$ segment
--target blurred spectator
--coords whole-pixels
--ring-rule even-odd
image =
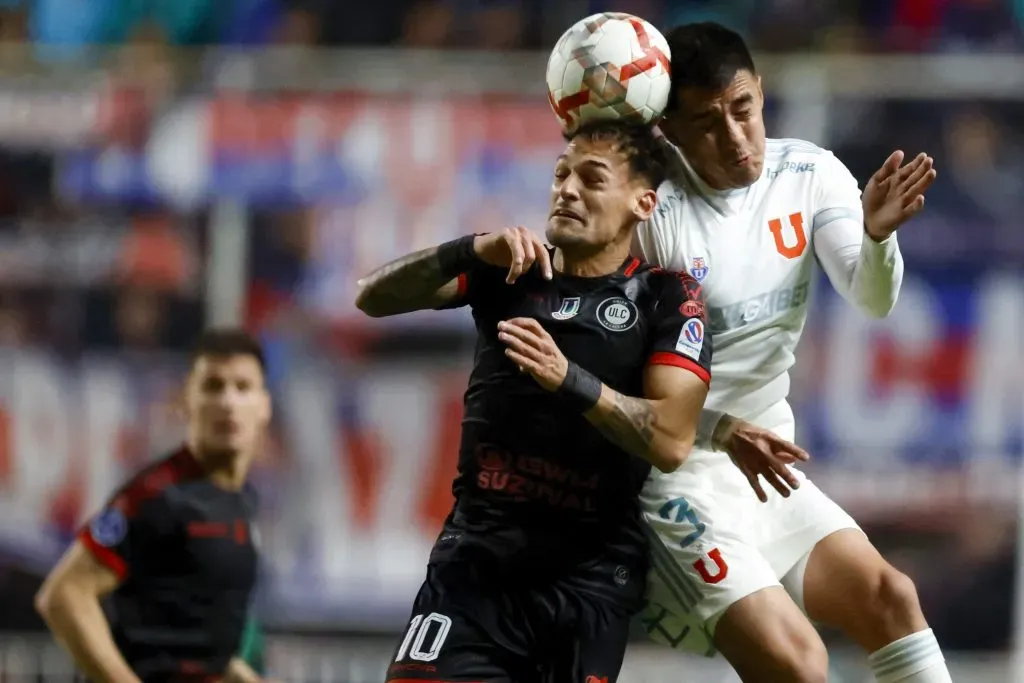
[[[1007,0],[947,0],[941,44],[942,49],[949,51],[972,52],[980,51],[1001,52],[1012,49],[1019,35],[1019,28],[1014,24],[1013,11]]]

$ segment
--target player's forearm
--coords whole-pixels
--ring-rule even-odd
[[[691,429],[679,430],[678,417],[661,415],[663,402],[623,395],[603,384],[599,402],[583,415],[607,438],[627,452],[647,461],[662,472],[672,472],[682,465],[688,456],[693,445],[696,431],[696,419]]]
[[[904,264],[895,233],[882,242],[877,242],[864,231],[861,246],[854,272],[851,295],[858,306],[866,313],[875,317],[883,317],[889,314],[895,305],[901,287],[904,271]]]
[[[117,648],[98,598],[69,589],[58,588],[41,603],[39,610],[54,636],[68,651],[76,665],[89,680],[95,683],[141,683],[139,679],[131,669]]]
[[[452,275],[444,273],[438,253],[438,247],[431,247],[397,259],[380,267],[359,281],[356,305],[361,311],[373,317],[384,317],[437,306],[438,291],[452,279]]]
[[[888,315],[896,303],[902,282],[904,265],[895,234],[881,242],[877,242],[868,235],[859,217],[824,218],[825,223],[819,227],[815,225],[814,246],[816,255],[836,291],[852,304],[869,316],[879,318]]]

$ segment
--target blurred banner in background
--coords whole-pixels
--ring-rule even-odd
[[[552,165],[564,144],[542,93],[543,53],[281,52],[159,53],[56,65],[28,57],[0,66],[0,599],[0,628],[28,632],[39,626],[30,607],[35,586],[72,538],[76,528],[131,471],[182,437],[176,402],[187,343],[206,321],[243,320],[263,336],[277,403],[272,443],[254,476],[262,497],[265,574],[259,603],[263,617],[277,631],[347,632],[350,640],[275,639],[272,659],[289,680],[375,680],[422,576],[425,558],[448,508],[473,331],[465,311],[430,312],[392,320],[366,319],[352,305],[356,278],[387,259],[461,235],[514,224],[543,225]],[[770,135],[803,137],[833,149],[863,183],[894,148],[934,155],[940,176],[924,214],[899,233],[908,270],[898,307],[886,321],[867,320],[821,282],[793,383],[800,440],[814,456],[810,476],[858,518],[890,559],[917,581],[926,610],[946,650],[1002,653],[989,660],[953,655],[965,678],[977,683],[1020,680],[1007,669],[1012,642],[1021,459],[1024,442],[1024,235],[1019,216],[1024,183],[1024,60],[1016,57],[766,57]],[[0,635],[0,673],[69,672],[38,639]],[[663,680],[672,655],[638,648],[631,655],[624,681]],[[721,671],[696,662],[691,681],[717,681]],[[855,666],[835,680],[859,681]]]

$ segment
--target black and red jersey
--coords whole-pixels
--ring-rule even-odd
[[[256,494],[249,486],[240,491],[229,491],[214,485],[190,450],[182,449],[146,468],[121,487],[80,532],[77,539],[104,565],[115,572],[123,582],[111,597],[113,638],[136,674],[145,681],[189,681],[219,677],[238,649],[257,572],[257,552],[253,538],[256,509]]]
[[[699,284],[687,275],[654,268],[631,257],[614,273],[603,277],[574,277],[558,273],[548,282],[535,268],[511,285],[505,283],[507,270],[481,264],[459,278],[459,299],[450,306],[470,305],[478,333],[475,361],[466,393],[458,473],[453,486],[456,504],[431,556],[433,561],[467,558],[490,558],[511,571],[567,564],[574,566],[596,559],[616,558],[629,563],[645,561],[646,543],[640,520],[638,494],[651,469],[647,462],[623,452],[556,394],[545,390],[506,357],[506,345],[498,339],[498,322],[517,317],[535,318],[549,333],[565,356],[623,395],[642,397],[644,370],[650,363],[682,367],[710,383],[711,340],[707,331],[705,307]]]

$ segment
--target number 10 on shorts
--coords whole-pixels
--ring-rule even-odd
[[[411,619],[407,632],[402,641],[394,661],[399,663],[408,655],[410,659],[423,662],[433,661],[438,657],[452,625],[451,619],[445,615],[434,612],[427,615],[416,615]]]

